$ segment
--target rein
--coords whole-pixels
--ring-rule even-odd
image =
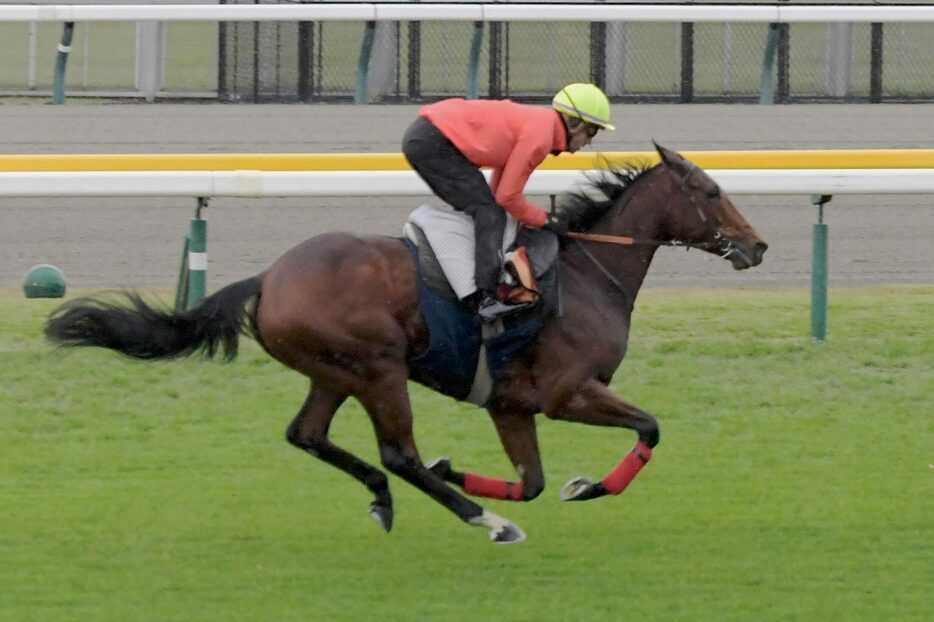
[[[580,243],[579,239],[574,239],[575,243],[585,255],[617,289],[623,296],[629,304],[630,308],[634,306],[634,298],[628,292],[620,282],[584,245]],[[606,236],[600,235],[600,237],[627,239],[632,240],[632,238],[623,238],[620,236]],[[573,235],[569,234],[569,237],[578,238],[579,235],[589,235],[587,234],[579,234]],[[612,243],[625,244],[627,243],[618,241]],[[600,234],[591,234],[595,236]]]
[[[692,248],[706,248],[706,245],[699,245],[687,244],[678,240],[662,241],[604,234],[599,234],[576,232],[568,232],[564,236],[577,240],[590,241],[594,242],[615,244],[628,246],[639,245],[670,246]]]
[[[687,249],[694,248],[706,248],[707,245],[688,244],[678,240],[662,241],[604,234],[596,234],[577,232],[569,232],[564,235],[572,240],[583,253],[624,297],[628,303],[630,307],[634,307],[635,300],[621,283],[580,241],[586,241],[630,246],[641,245],[683,247]]]
[[[721,258],[728,258],[731,254],[740,252],[733,243],[723,236],[719,231],[714,229],[714,237],[717,242],[709,243],[688,243],[675,239],[663,241],[605,234],[597,234],[578,232],[569,232],[563,235],[574,240],[576,244],[585,254],[618,288],[623,289],[591,253],[589,253],[580,241],[585,241],[620,245],[627,246],[646,245],[659,247],[666,246],[684,248],[688,251],[692,248],[707,250],[715,247],[719,251]]]

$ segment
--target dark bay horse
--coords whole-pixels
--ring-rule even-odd
[[[448,458],[425,465],[416,448],[407,384],[410,373],[406,360],[427,345],[427,327],[419,308],[417,275],[411,254],[400,239],[332,233],[315,237],[291,249],[262,274],[225,286],[192,310],[176,312],[150,306],[133,292],[117,303],[100,298],[74,299],[51,314],[44,332],[60,346],[103,346],[139,359],[167,359],[201,352],[209,357],[222,350],[228,360],[236,356],[239,333],[248,331],[272,357],[311,379],[311,391],[287,431],[287,441],[358,479],[375,495],[370,511],[387,532],[392,527],[393,507],[386,474],[329,441],[328,430],[336,411],[348,397],[355,397],[367,411],[375,428],[382,464],[472,525],[487,527],[494,542],[519,542],[526,536],[516,525],[478,505],[466,495],[521,501],[537,498],[545,485],[536,432],[535,414],[592,425],[633,429],[639,437],[635,446],[602,481],[574,478],[560,492],[564,500],[586,500],[622,492],[651,456],[659,440],[659,425],[653,416],[614,395],[607,386],[626,353],[632,306],[658,246],[673,243],[699,248],[726,258],[739,271],[759,264],[767,247],[707,173],[675,152],[656,146],[663,162],[653,168],[609,171],[593,184],[606,198],[595,199],[589,191],[570,196],[563,207],[574,215],[574,229],[605,236],[629,236],[628,245],[589,240],[565,240],[561,255],[562,315],[549,318],[537,338],[519,354],[493,389],[487,408],[520,481],[512,481],[454,470]]]

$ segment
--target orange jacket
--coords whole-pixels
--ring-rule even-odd
[[[549,108],[519,104],[508,100],[467,100],[454,98],[427,105],[420,110],[419,115],[426,118],[477,167],[489,167],[494,170],[490,184],[497,203],[523,224],[541,228],[547,220],[547,212],[530,202],[524,195],[524,188],[530,175],[549,153],[559,153],[566,150],[568,140],[566,127],[559,113]]]

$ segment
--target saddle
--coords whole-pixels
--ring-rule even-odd
[[[411,378],[459,400],[485,406],[495,381],[502,377],[509,363],[533,340],[548,317],[559,307],[557,268],[558,240],[551,232],[523,228],[510,238],[507,268],[503,286],[512,296],[534,296],[534,303],[492,323],[481,323],[474,312],[460,301],[475,291],[474,273],[473,221],[465,215],[462,224],[457,223],[461,214],[424,206],[415,211],[403,228],[404,238],[418,269],[420,307],[428,327],[429,343],[425,350],[411,354],[408,359]],[[440,213],[438,226],[430,212]]]
[[[403,229],[404,236],[419,249],[419,273],[429,287],[442,298],[462,300],[477,290],[474,280],[474,260],[473,223],[469,216],[444,210],[428,205],[424,205],[412,213]],[[503,275],[499,290],[500,299],[518,303],[542,301],[543,305],[552,309],[557,307],[557,278],[549,278],[554,271],[559,248],[558,238],[552,232],[521,227],[511,218],[504,239],[505,252]]]

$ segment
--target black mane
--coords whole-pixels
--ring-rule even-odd
[[[588,185],[580,190],[562,195],[558,200],[557,210],[567,215],[571,231],[586,231],[593,227],[620,198],[625,192],[655,167],[644,164],[625,164],[621,169],[603,164],[606,168],[599,173],[587,175]],[[607,198],[601,199],[595,196],[599,193]]]

